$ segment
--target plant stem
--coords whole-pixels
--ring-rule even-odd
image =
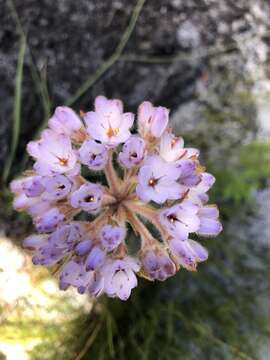
[[[154,243],[156,241],[155,240],[152,235],[145,226],[131,210],[129,207],[124,205],[127,214],[127,218],[131,225],[133,229],[136,234],[140,235],[142,241],[142,245],[141,247],[143,248]]]
[[[129,200],[125,202],[126,207],[130,209],[130,211],[132,211],[143,216],[144,217],[155,226],[160,233],[162,237],[162,239],[166,241],[168,239],[169,235],[164,228],[160,222],[158,217],[159,213],[158,210],[157,210],[146,205],[140,205],[135,201],[131,201]]]
[[[109,154],[109,158],[107,163],[104,169],[104,172],[110,189],[113,194],[119,194],[119,190],[121,187],[121,180],[118,176],[114,168],[113,163],[113,159],[112,152],[110,149]]]

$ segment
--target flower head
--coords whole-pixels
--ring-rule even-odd
[[[75,287],[80,294],[85,293],[96,297],[102,294],[127,300],[138,282],[137,275],[152,280],[163,281],[172,276],[182,267],[194,271],[198,263],[207,260],[208,251],[196,241],[192,240],[193,235],[207,237],[218,235],[222,229],[219,219],[219,213],[216,205],[207,205],[208,199],[207,193],[215,181],[214,177],[206,172],[199,162],[199,150],[185,147],[183,139],[174,135],[168,127],[169,110],[163,107],[155,107],[149,102],[144,102],[139,106],[138,117],[138,134],[131,134],[134,118],[132,113],[124,113],[121,100],[110,100],[102,96],[96,98],[94,111],[87,112],[82,121],[73,110],[67,107],[58,107],[49,121],[49,128],[43,131],[40,139],[29,143],[26,149],[34,159],[33,169],[20,178],[11,182],[11,189],[15,196],[13,206],[17,211],[25,211],[32,217],[37,233],[29,236],[23,242],[24,247],[32,251],[34,265],[53,266],[60,268],[59,284],[60,290],[66,290],[70,287]],[[138,253],[131,252],[129,237],[131,230],[140,238]],[[92,171],[104,171],[99,183],[94,181],[100,174]]]

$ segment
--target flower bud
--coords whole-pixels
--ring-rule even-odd
[[[106,255],[104,251],[102,250],[97,246],[95,246],[91,251],[87,258],[85,263],[87,272],[88,271],[91,270],[95,270],[103,264],[105,260]]]
[[[169,110],[164,107],[154,107],[150,102],[146,101],[139,106],[138,113],[138,119],[139,131],[140,135],[144,138],[150,137],[154,137],[158,138],[162,135],[166,128],[168,124],[169,118]]]
[[[105,225],[101,230],[100,238],[101,242],[102,245],[105,250],[109,252],[112,251],[117,248],[124,239],[126,233],[125,228],[121,227],[113,226],[109,225]]]

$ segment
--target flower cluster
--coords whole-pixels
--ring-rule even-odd
[[[15,194],[14,209],[21,211],[27,211],[32,217],[37,233],[26,238],[23,243],[25,248],[34,251],[33,260],[34,265],[52,266],[57,264],[60,289],[64,290],[71,286],[76,287],[79,293],[86,293],[96,296],[105,293],[109,296],[126,300],[137,283],[136,274],[151,280],[158,280],[162,281],[175,274],[180,267],[195,271],[198,263],[207,260],[208,255],[207,250],[195,240],[191,239],[192,234],[209,237],[218,235],[222,228],[218,218],[219,214],[216,205],[207,205],[208,199],[207,193],[214,182],[214,177],[205,171],[198,161],[199,153],[197,149],[184,147],[183,139],[174,135],[168,126],[169,110],[163,107],[155,107],[149,102],[144,102],[139,106],[137,118],[137,133],[130,132],[134,127],[134,114],[124,112],[122,102],[100,96],[95,99],[94,111],[78,114],[68,107],[58,107],[38,141],[30,142],[27,147],[28,152],[35,160],[32,170],[26,171],[23,177],[15,180],[11,184],[11,190]],[[140,242],[140,249],[135,256],[130,255],[126,240],[130,233],[126,229],[128,223]],[[106,181],[99,183],[90,181],[103,170]]]

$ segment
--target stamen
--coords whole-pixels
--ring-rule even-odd
[[[175,214],[171,214],[167,217],[170,222],[173,223],[178,220],[176,215]]]
[[[119,131],[119,128],[115,128],[109,127],[107,131],[106,132],[107,136],[110,138],[113,136],[117,135]]]
[[[86,201],[84,202],[94,202],[95,201],[95,197],[92,195],[87,196],[84,200]]]
[[[66,166],[68,162],[68,159],[60,158],[59,160],[59,164],[62,166]]]
[[[79,114],[81,118],[85,118],[84,117],[86,113],[82,110],[80,110]]]
[[[149,186],[153,187],[157,184],[158,180],[159,179],[156,179],[152,177],[153,178],[150,178],[148,182]]]

